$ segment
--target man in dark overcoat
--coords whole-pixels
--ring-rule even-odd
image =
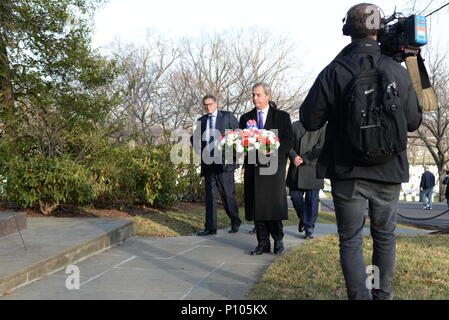
[[[255,255],[260,255],[265,252],[271,252],[270,233],[274,241],[274,254],[278,254],[284,251],[283,236],[283,227],[282,220],[288,220],[288,209],[285,183],[287,156],[292,146],[292,128],[289,113],[270,107],[269,102],[271,95],[269,84],[261,82],[254,85],[252,89],[252,102],[256,108],[241,116],[239,125],[241,129],[246,129],[249,120],[257,121],[258,129],[277,130],[277,136],[280,140],[280,146],[278,150],[268,156],[270,164],[277,168],[273,174],[264,173],[264,165],[261,160],[251,164],[250,157],[245,158],[244,187],[245,211],[246,220],[255,222],[258,245],[250,254]],[[258,159],[263,156],[258,154]]]
[[[293,205],[296,211],[299,221],[298,231],[301,232],[305,230],[305,239],[312,239],[316,222],[318,215],[319,190],[324,188],[324,180],[316,178],[316,164],[324,143],[325,133],[325,127],[315,131],[306,131],[300,121],[296,121],[293,125],[293,147],[289,153],[290,164],[287,179],[287,184]]]

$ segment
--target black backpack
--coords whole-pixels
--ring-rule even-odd
[[[389,57],[381,56],[376,62],[374,56],[366,56],[357,64],[345,58],[334,60],[349,70],[354,77],[346,92],[344,102],[345,111],[341,113],[341,119],[343,138],[349,142],[352,153],[353,164],[357,166],[372,166],[382,164],[392,159],[399,153],[405,150],[407,145],[407,123],[405,113],[401,104],[397,84],[389,74],[388,66],[384,62]]]

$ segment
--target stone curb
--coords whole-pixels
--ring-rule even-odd
[[[119,245],[128,239],[134,236],[134,222],[131,221],[118,228],[102,235],[96,238],[83,243],[54,256],[45,259],[39,262],[10,274],[3,278],[0,278],[0,297],[7,292],[18,288],[40,279],[49,274],[58,271],[66,266],[87,258],[92,255],[108,249],[115,246]]]

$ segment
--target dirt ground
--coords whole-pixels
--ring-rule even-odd
[[[81,210],[77,210],[66,208],[62,208],[55,210],[52,214],[47,216],[36,210],[31,209],[19,210],[15,209],[11,210],[3,202],[0,206],[0,212],[9,212],[13,211],[22,212],[27,212],[28,217],[36,217],[43,218],[47,217],[56,218],[111,218],[126,219],[138,215],[163,212],[163,210],[152,208],[144,207],[120,210],[116,208],[98,209],[85,208]],[[204,209],[204,203],[194,203],[180,202],[168,211],[174,212],[179,211],[189,211],[193,210]]]

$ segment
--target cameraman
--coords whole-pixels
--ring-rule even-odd
[[[365,61],[380,61],[381,51],[377,38],[378,29],[372,28],[373,14],[380,21],[380,9],[373,5],[364,3],[353,6],[348,12],[343,30],[345,35],[351,36],[352,42],[320,73],[300,110],[300,117],[306,130],[313,131],[322,127],[328,122],[324,146],[317,164],[317,178],[331,178],[333,199],[336,212],[337,224],[340,243],[340,261],[346,283],[348,298],[361,300],[376,299],[393,299],[391,284],[394,272],[396,255],[396,240],[394,232],[396,227],[396,211],[402,182],[409,181],[409,168],[406,150],[398,153],[385,163],[369,166],[359,166],[354,164],[354,159],[348,146],[348,139],[342,138],[348,120],[344,117],[348,92],[355,78],[365,66]],[[383,57],[382,66],[394,80],[401,106],[404,111],[404,131],[412,132],[418,129],[422,119],[422,114],[410,76],[402,66],[388,57]],[[380,287],[372,288],[367,283],[367,277],[362,248],[363,243],[362,232],[365,222],[365,216],[367,201],[371,227],[371,233],[374,242],[372,264],[379,268]],[[345,59],[360,68],[352,71],[336,59]]]

